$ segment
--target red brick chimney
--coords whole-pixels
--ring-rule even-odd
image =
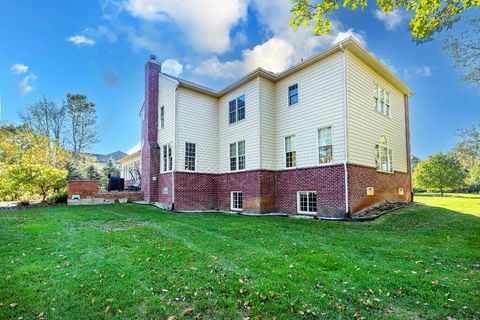
[[[161,71],[161,64],[157,62],[155,56],[151,55],[149,60],[145,63],[145,93],[143,109],[142,156],[142,184],[141,188],[144,193],[145,201],[152,202],[158,202],[159,193],[158,180],[160,172],[160,148],[158,144],[158,109],[159,87],[159,74]]]

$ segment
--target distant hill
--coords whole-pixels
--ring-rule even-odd
[[[111,153],[105,154],[96,154],[90,153],[91,156],[95,157],[97,162],[102,164],[107,163],[109,159],[111,159],[115,162],[122,158],[126,156],[127,154],[121,151],[116,151]]]

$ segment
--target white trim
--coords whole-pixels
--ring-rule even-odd
[[[334,162],[334,158],[333,154],[334,150],[333,145],[334,147],[333,140],[334,142],[333,135],[334,129],[333,131],[334,126],[332,125],[327,125],[325,126],[324,126],[317,128],[316,132],[317,136],[317,160],[319,165],[322,166],[330,164]],[[326,163],[320,163],[319,154],[320,143],[319,138],[319,134],[320,130],[325,129],[327,128],[330,128],[331,141],[332,151],[332,159],[330,162]]]
[[[284,146],[283,149],[283,157],[284,169],[288,170],[295,169],[297,168],[297,164],[296,143],[296,134],[290,134],[283,137]],[[295,165],[290,167],[287,167],[287,163],[286,152],[287,154],[286,147],[286,139],[289,137],[293,137],[294,139],[295,149],[293,150],[295,153]]]
[[[349,194],[348,173],[348,169],[347,167],[349,151],[348,136],[348,91],[347,84],[348,86],[347,75],[348,75],[347,68],[347,56],[346,51],[343,46],[343,44],[339,44],[343,54],[343,79],[344,101],[344,123],[343,121],[344,129],[344,180],[345,207],[345,211],[348,215],[349,209]],[[332,140],[332,149],[333,147],[333,138]],[[332,154],[333,157],[333,151]]]
[[[234,190],[235,191],[230,191],[230,209],[233,211],[242,211],[243,209],[243,193],[242,191]],[[242,194],[242,208],[234,208],[233,205],[233,195],[234,193],[238,193]]]
[[[184,151],[184,168],[183,168],[185,172],[197,172],[197,143],[186,141],[185,140]],[[195,153],[194,164],[195,170],[190,170],[186,168],[186,161],[185,161],[187,156],[186,153],[186,145],[189,144],[193,144],[195,147]]]
[[[317,209],[315,212],[309,211],[301,211],[300,208],[300,194],[303,193],[307,193],[307,198],[308,200],[308,195],[309,193],[313,193],[316,195],[317,195],[317,191],[309,190],[299,190],[301,191],[297,191],[297,213],[301,214],[312,215],[317,215],[318,213],[318,197],[317,200]],[[307,206],[309,206],[308,204],[307,202]]]

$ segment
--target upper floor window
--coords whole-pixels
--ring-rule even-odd
[[[392,173],[394,172],[393,167],[393,153],[392,149],[388,146],[386,137],[382,136],[380,140],[380,143],[375,146],[375,159],[376,167],[378,171]]]
[[[185,145],[185,170],[191,171],[195,171],[196,167],[196,144],[187,142]]]
[[[245,169],[245,141],[241,141],[239,142],[230,144],[230,170],[232,171],[241,170]]]
[[[391,113],[391,97],[390,93],[376,83],[374,83],[373,86],[373,94],[374,108],[377,112],[381,113],[386,116],[390,117]]]
[[[165,123],[164,122],[164,106],[162,106],[160,110],[160,124],[161,128],[164,128]]]
[[[322,164],[327,163],[331,163],[333,160],[333,154],[332,135],[332,131],[330,126],[328,127],[322,128],[318,130],[318,137],[319,159],[319,163]]]
[[[293,84],[295,85],[289,86],[288,91],[288,105],[290,106],[295,104],[298,103],[298,84]]]
[[[170,145],[163,145],[162,152],[162,158],[163,172],[165,172],[172,171],[173,167],[173,163],[172,150]]]
[[[285,137],[285,151],[286,167],[288,168],[297,166],[296,165],[296,153],[295,140],[295,136],[293,135],[291,136]]]
[[[229,124],[231,124],[241,120],[245,119],[245,95],[243,95],[229,102]]]

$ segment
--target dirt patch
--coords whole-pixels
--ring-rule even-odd
[[[98,227],[101,231],[106,232],[114,232],[123,231],[131,229],[144,227],[150,225],[147,221],[132,221],[124,222],[113,221],[102,224]]]
[[[357,214],[355,215],[354,220],[355,218],[366,219],[373,219],[378,217],[386,213],[402,208],[411,206],[416,205],[415,203],[401,202],[384,202],[373,206],[361,211]]]

